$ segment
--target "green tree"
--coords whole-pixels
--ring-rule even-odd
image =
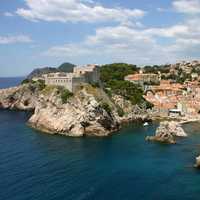
[[[67,103],[69,98],[73,96],[73,93],[72,93],[68,90],[64,88],[60,88],[62,87],[58,88],[61,89],[59,91],[61,95],[62,102],[63,104]]]
[[[101,75],[100,77],[102,81],[103,82],[105,83],[111,80],[124,80],[124,78],[126,75],[136,73],[138,70],[138,68],[134,65],[122,63],[115,63],[113,64],[105,65],[101,67]]]

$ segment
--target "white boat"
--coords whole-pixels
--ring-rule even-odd
[[[148,126],[149,124],[150,123],[146,122],[142,125],[144,126]]]

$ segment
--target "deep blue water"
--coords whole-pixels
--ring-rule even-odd
[[[7,111],[0,111],[0,200],[42,200],[46,199],[51,200],[106,200],[104,199],[128,200],[199,200],[200,196],[200,171],[193,168],[194,159],[200,152],[200,125],[196,124],[190,124],[185,127],[190,137],[178,140],[178,145],[163,145],[155,143],[149,143],[145,141],[145,136],[153,134],[157,126],[156,122],[147,127],[143,127],[141,123],[134,123],[125,127],[118,133],[106,138],[96,138],[92,137],[74,138],[59,136],[53,136],[35,131],[29,128],[26,124],[29,114],[23,112]]]
[[[21,82],[24,78],[25,77],[19,77],[5,78],[1,78],[0,76],[0,89],[3,88],[12,87],[20,84]]]

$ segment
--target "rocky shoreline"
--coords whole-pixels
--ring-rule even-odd
[[[83,87],[64,103],[60,97],[60,92],[58,88],[54,87],[43,90],[36,83],[32,84],[26,84],[11,88],[0,90],[0,109],[20,110],[25,111],[31,111],[32,115],[26,124],[35,129],[46,133],[55,135],[56,134],[73,137],[92,136],[96,136],[100,137],[107,136],[119,130],[123,124],[124,124],[138,120],[143,121],[147,121],[152,120],[154,116],[150,115],[147,111],[139,114],[134,111],[136,110],[129,101],[125,100],[120,96],[108,97],[106,93],[100,88],[94,88],[88,85]],[[187,135],[184,131],[181,125],[188,122],[187,120],[180,120],[178,121],[161,121],[159,126],[154,136],[147,136],[145,140],[172,144],[176,144],[177,137],[187,137]],[[126,114],[122,116],[119,116],[118,109],[120,106]],[[200,157],[197,157],[195,167],[200,169]],[[105,101],[107,104],[103,105],[101,104]]]
[[[80,137],[85,135],[94,136],[107,136],[119,130],[122,124],[136,120],[145,120],[150,118],[147,113],[139,115],[132,112],[133,106],[120,97],[119,96],[112,99],[100,88],[95,88],[90,85],[85,85],[71,97],[70,96],[64,104],[62,101],[60,88],[55,87],[48,87],[42,90],[37,83],[30,83],[28,84],[24,84],[16,87],[0,90],[0,108],[7,109],[11,109],[29,111],[33,111],[33,114],[27,122],[29,126],[40,131],[51,134],[57,134],[75,137]],[[126,115],[122,116],[119,116],[118,111],[120,105],[125,112],[126,110]],[[126,104],[121,105],[120,101],[124,103]]]

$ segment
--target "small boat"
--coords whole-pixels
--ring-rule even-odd
[[[144,126],[148,126],[149,124],[150,123],[146,122],[142,125]]]

